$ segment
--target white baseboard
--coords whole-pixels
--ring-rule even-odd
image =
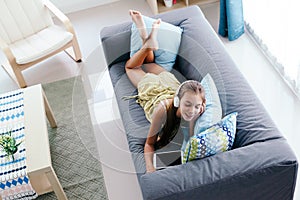
[[[57,0],[50,0],[64,13],[70,13],[86,9],[98,6],[115,2],[119,1],[121,0],[63,0],[65,1]]]

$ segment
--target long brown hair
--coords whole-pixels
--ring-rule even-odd
[[[181,119],[178,117],[176,115],[178,108],[174,106],[173,99],[172,104],[168,105],[167,108],[167,116],[166,121],[163,127],[159,133],[160,140],[155,144],[155,148],[157,149],[161,148],[166,145],[174,138],[178,131]],[[203,109],[200,111],[203,113],[205,109],[206,101],[205,96],[205,92],[203,87],[200,83],[200,82],[192,80],[189,80],[180,85],[176,94],[174,95],[177,95],[180,100],[187,91],[191,91],[197,94],[201,95],[202,101],[202,105]]]
[[[176,115],[178,108],[174,107],[173,102],[169,105],[167,107],[167,116],[166,121],[164,125],[158,135],[159,135],[160,139],[155,144],[155,149],[158,149],[163,147],[166,145],[174,138],[178,131],[180,123],[180,117],[179,119]]]

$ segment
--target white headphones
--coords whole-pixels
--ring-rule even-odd
[[[182,82],[177,89],[175,93],[173,103],[174,107],[178,108],[180,103],[180,99],[179,99],[178,95],[182,86],[186,83],[190,82],[194,82],[194,80],[189,80]]]

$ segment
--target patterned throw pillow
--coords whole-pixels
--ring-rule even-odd
[[[197,134],[190,138],[189,142],[188,142],[182,155],[182,163],[185,163],[189,161],[206,157],[230,150],[232,147],[234,142],[236,130],[236,123],[237,111],[226,116],[220,121],[206,130]]]
[[[158,30],[157,37],[159,48],[158,50],[154,51],[155,58],[155,62],[161,66],[168,71],[171,71],[175,62],[178,52],[181,40],[182,29],[179,27],[169,23],[162,21]],[[139,32],[135,24],[133,22],[131,29],[130,58],[142,47],[142,40],[140,37]],[[152,25],[155,19],[145,16],[143,17],[148,34],[152,31]]]

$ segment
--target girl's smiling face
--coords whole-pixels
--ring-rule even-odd
[[[191,91],[186,91],[180,100],[179,111],[179,115],[186,121],[190,121],[192,120],[196,117],[198,117],[202,109],[201,108],[203,104],[202,98],[200,94],[199,96],[199,93],[195,93]]]

